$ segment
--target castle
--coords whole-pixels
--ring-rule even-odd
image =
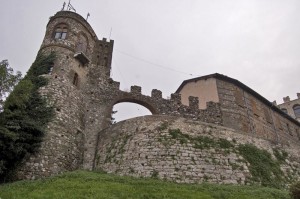
[[[47,132],[38,153],[31,156],[17,172],[20,179],[34,179],[77,169],[98,170],[136,176],[156,176],[180,182],[200,182],[206,180],[219,183],[245,183],[250,175],[249,164],[242,161],[242,157],[235,152],[234,145],[251,143],[270,152],[278,146],[289,153],[289,160],[283,164],[282,169],[286,174],[288,170],[295,171],[294,177],[299,179],[300,123],[286,114],[263,97],[239,81],[220,74],[213,74],[184,81],[170,99],[162,99],[162,92],[156,89],[152,90],[151,96],[141,95],[141,87],[132,86],[130,92],[120,91],[119,83],[110,78],[111,63],[114,41],[105,39],[99,40],[89,23],[82,17],[76,13],[69,11],[60,11],[51,17],[47,25],[46,32],[40,51],[46,54],[54,51],[57,57],[50,74],[44,75],[49,81],[48,85],[40,89],[40,93],[55,107],[55,116],[47,127]],[[135,118],[111,125],[111,115],[113,106],[121,102],[131,102],[139,104],[149,109],[153,115],[144,117]],[[198,136],[210,138],[210,145],[199,146]],[[213,142],[220,147],[223,140],[231,143],[228,147],[216,149],[211,147]]]

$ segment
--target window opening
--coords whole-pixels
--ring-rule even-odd
[[[73,81],[73,85],[78,86],[78,84],[79,78],[77,73],[75,73],[74,76]]]
[[[295,115],[296,118],[300,117],[300,105],[295,105],[293,108]]]
[[[52,74],[53,69],[54,65],[53,61],[52,63],[51,61],[49,69],[49,74]]]
[[[66,39],[67,34],[67,30],[68,30],[66,25],[65,24],[61,24],[57,26],[55,30],[55,39]]]
[[[105,57],[103,61],[103,66],[107,66],[107,57]]]
[[[283,108],[281,109],[284,113],[288,114],[287,109]]]

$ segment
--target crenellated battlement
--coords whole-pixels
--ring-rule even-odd
[[[104,120],[108,122],[104,126],[109,126],[110,116],[112,109],[114,105],[123,102],[130,102],[134,103],[139,104],[149,109],[153,115],[161,115],[180,116],[191,119],[199,121],[208,122],[217,124],[222,125],[222,120],[220,107],[218,103],[212,102],[207,102],[207,109],[199,109],[199,101],[198,97],[190,96],[188,106],[182,103],[181,95],[177,93],[172,93],[168,99],[162,97],[162,91],[154,88],[151,92],[151,96],[146,95],[142,94],[142,87],[134,85],[135,86],[131,86],[129,91],[124,91],[120,90],[120,83],[109,78],[107,88],[103,90],[100,88],[93,93],[94,98],[98,98],[105,102],[104,106],[107,107],[107,111],[104,115],[108,117]],[[212,114],[215,117],[211,117]],[[90,123],[87,120],[86,123]]]

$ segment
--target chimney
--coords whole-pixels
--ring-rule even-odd
[[[290,101],[290,97],[288,95],[287,97],[283,97],[284,104],[285,103]]]
[[[300,98],[300,93],[297,93],[297,96],[299,100]]]

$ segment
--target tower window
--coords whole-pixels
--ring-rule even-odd
[[[295,115],[296,118],[299,118],[300,116],[300,105],[295,105],[293,108]]]
[[[75,72],[73,79],[73,85],[78,86],[79,80],[78,74],[76,73]]]
[[[56,39],[66,39],[68,30],[67,25],[63,24],[60,24],[56,27],[54,37]]]
[[[107,66],[107,63],[108,61],[106,56],[103,60],[103,66]]]

